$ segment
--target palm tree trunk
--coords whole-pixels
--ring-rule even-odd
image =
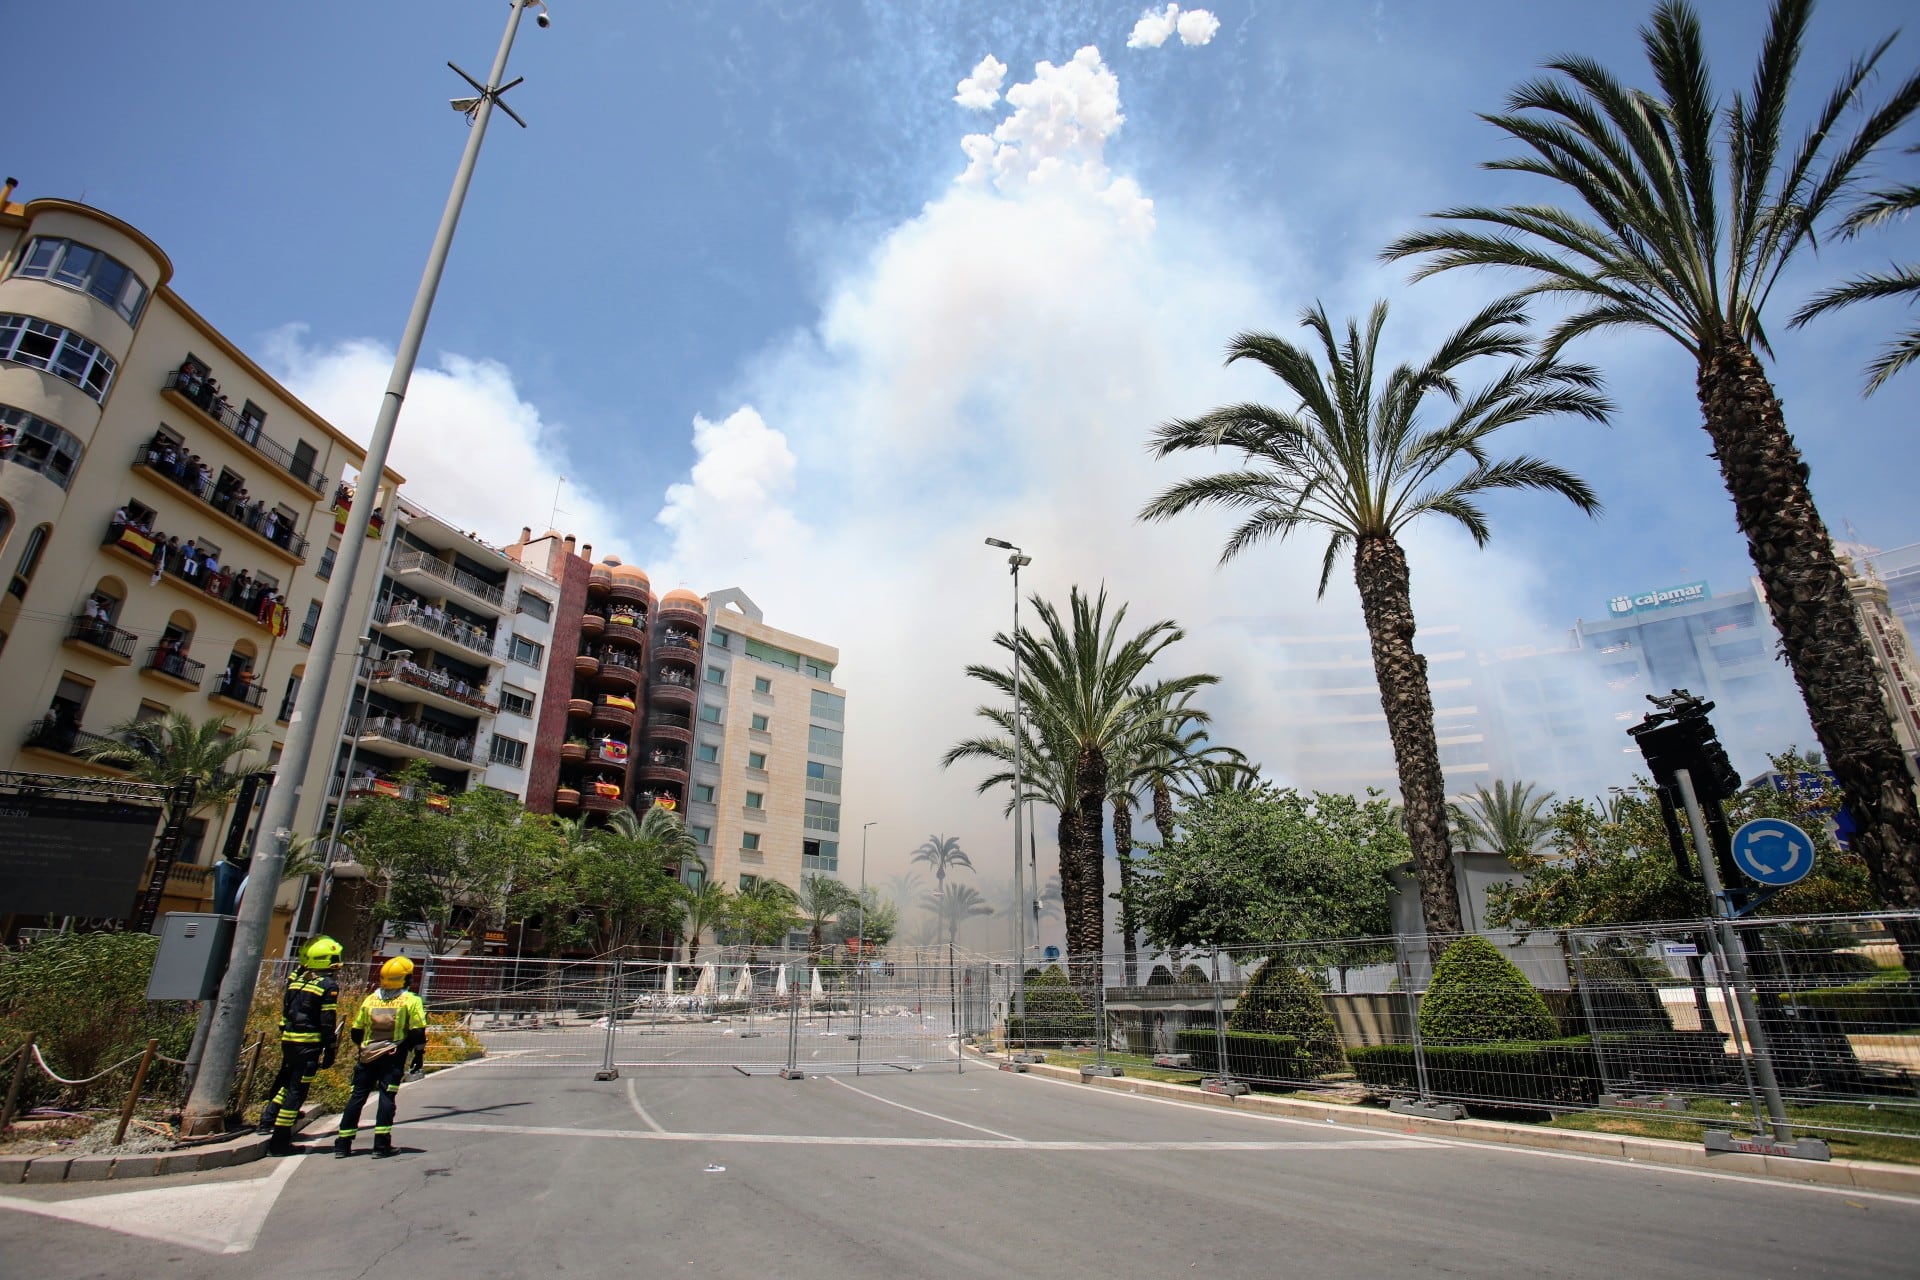
[[[1112,824],[1120,883],[1119,925],[1123,944],[1123,984],[1130,987],[1136,984],[1137,966],[1137,950],[1133,910],[1128,896],[1132,885],[1132,816],[1130,804],[1116,799],[1113,807]]]
[[[1083,990],[1098,981],[1104,940],[1104,835],[1102,819],[1108,772],[1106,759],[1099,750],[1083,749],[1076,763],[1077,810],[1073,826],[1071,851],[1062,848],[1063,895],[1070,977]],[[1075,888],[1068,890],[1065,880],[1065,868],[1070,859],[1075,867]]]
[[[1920,822],[1913,781],[1884,703],[1877,668],[1828,533],[1807,488],[1808,471],[1786,427],[1781,406],[1750,346],[1729,332],[1700,363],[1697,388],[1707,430],[1790,665],[1818,737],[1857,824],[1854,844],[1867,866],[1873,891],[1887,908],[1920,908]],[[1920,972],[1920,928],[1895,930],[1910,971]]]
[[[1175,816],[1170,785],[1162,778],[1156,778],[1152,785],[1153,807],[1153,819],[1163,846],[1172,844],[1175,833]]]
[[[1462,918],[1449,845],[1443,774],[1438,755],[1432,702],[1424,658],[1414,650],[1415,620],[1411,606],[1409,577],[1404,550],[1390,537],[1360,538],[1355,549],[1355,576],[1369,633],[1376,678],[1394,752],[1425,927],[1429,937],[1449,938],[1462,932]]]

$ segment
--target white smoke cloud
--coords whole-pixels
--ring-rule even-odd
[[[1177,33],[1182,43],[1189,46],[1200,46],[1208,44],[1221,27],[1218,18],[1208,10],[1192,9],[1183,12],[1177,3],[1169,3],[1160,11],[1148,10],[1143,13],[1132,30],[1127,43],[1129,49],[1158,48]]]
[[[970,75],[959,82],[954,102],[969,110],[987,110],[1000,101],[1000,91],[1008,67],[991,55],[987,55],[975,67]]]
[[[784,558],[804,554],[810,533],[784,503],[793,489],[796,460],[781,432],[771,429],[753,408],[744,406],[719,423],[695,418],[693,442],[697,458],[687,482],[671,485],[657,519],[673,536],[674,555],[658,574],[663,585],[688,585],[699,589],[748,580],[778,569]]]

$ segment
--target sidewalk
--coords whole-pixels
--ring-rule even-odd
[[[57,1154],[0,1157],[0,1185],[114,1180],[187,1173],[238,1166],[264,1158],[269,1138],[248,1130],[213,1141],[164,1151],[126,1155],[102,1154],[76,1156]],[[295,1130],[330,1130],[339,1117],[308,1114]]]

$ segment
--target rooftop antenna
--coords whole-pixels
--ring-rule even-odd
[[[555,498],[549,523],[549,528],[558,528],[557,516],[564,511],[559,506],[560,495],[565,482],[565,476],[557,478]]]

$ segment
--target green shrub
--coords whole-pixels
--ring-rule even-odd
[[[1600,1083],[1591,1045],[1586,1037],[1496,1044],[1425,1046],[1429,1092],[1442,1097],[1510,1104],[1590,1106],[1597,1102]],[[1351,1048],[1346,1057],[1360,1080],[1376,1090],[1418,1093],[1419,1081],[1414,1048],[1410,1043]]]
[[[1226,1026],[1230,1032],[1250,1032],[1289,1037],[1311,1058],[1310,1072],[1317,1075],[1343,1069],[1345,1064],[1338,1028],[1321,997],[1321,991],[1305,973],[1277,956],[1262,963],[1239,998]]]
[[[1087,1002],[1057,966],[1030,975],[1025,985],[1025,1021],[1017,1016],[1009,1018],[1009,1039],[1015,1043],[1056,1046],[1072,1042],[1087,1042],[1096,1039],[1095,1015]]]
[[[1309,1083],[1319,1074],[1312,1056],[1294,1036],[1229,1030],[1225,1034],[1227,1049],[1227,1075],[1249,1081]],[[1174,1051],[1190,1055],[1196,1069],[1212,1074],[1221,1074],[1218,1033],[1211,1027],[1181,1029],[1175,1038]]]
[[[1645,957],[1628,953],[1610,954],[1604,951],[1585,954],[1581,957],[1582,988],[1572,1010],[1588,1024],[1588,1030],[1596,1032],[1666,1031],[1672,1027],[1654,979],[1668,977],[1666,966]]]
[[[1177,985],[1198,986],[1205,986],[1210,984],[1211,980],[1207,972],[1200,965],[1189,963],[1182,968],[1177,979]]]
[[[1428,1045],[1456,1045],[1548,1041],[1558,1037],[1560,1031],[1545,1001],[1524,976],[1490,941],[1476,935],[1455,940],[1437,963],[1419,1013],[1420,1033]]]
[[[1903,971],[1896,971],[1880,980],[1789,993],[1782,997],[1782,1003],[1789,1008],[1819,1010],[1833,1014],[1847,1030],[1893,1031],[1920,1028],[1920,982],[1908,981]]]
[[[63,1076],[82,1079],[143,1051],[149,1038],[158,1038],[160,1055],[183,1059],[195,1027],[194,1006],[188,1002],[146,1000],[145,991],[160,940],[153,935],[116,932],[50,934],[15,951],[0,950],[0,1055],[33,1036],[48,1065]],[[92,1093],[125,1094],[132,1067],[95,1085],[59,1087],[31,1066],[23,1082],[23,1103],[36,1105],[60,1099],[83,1104]],[[151,1093],[163,1094],[178,1084],[177,1069],[157,1062],[149,1075]]]

